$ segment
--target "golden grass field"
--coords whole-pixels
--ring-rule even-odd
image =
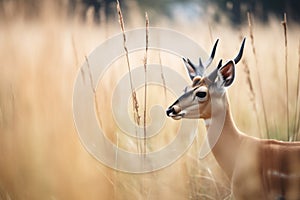
[[[198,159],[199,147],[205,134],[202,121],[199,126],[199,134],[191,148],[180,159],[170,166],[161,170],[146,174],[134,174],[119,172],[104,166],[90,155],[81,144],[73,122],[72,105],[73,84],[81,65],[89,53],[108,38],[121,32],[117,18],[96,24],[89,16],[85,23],[76,15],[72,18],[67,17],[62,10],[51,4],[44,6],[37,19],[27,20],[22,14],[14,15],[13,5],[7,5],[6,10],[0,22],[0,189],[0,199],[47,199],[51,200],[58,199],[227,199],[230,194],[229,182],[211,154],[203,160]],[[270,129],[271,137],[286,140],[287,136],[286,114],[285,51],[283,28],[279,19],[273,19],[267,24],[261,24],[254,19],[253,29],[256,57],[253,55],[247,22],[239,28],[224,24],[216,24],[207,19],[200,19],[196,22],[184,23],[163,19],[151,25],[151,13],[149,13],[150,26],[170,28],[181,32],[194,40],[209,52],[215,39],[219,37],[220,41],[215,59],[229,59],[235,57],[243,36],[248,38],[243,58],[245,62],[237,66],[237,79],[229,91],[229,95],[235,120],[240,129],[250,135],[257,136],[265,136],[265,132],[259,132],[248,83],[244,69],[246,63],[249,67],[254,89],[259,117],[263,128],[262,106],[258,84],[257,68],[261,78],[261,82]],[[111,116],[110,99],[111,88],[126,69],[125,59],[121,59],[117,64],[122,69],[113,69],[99,84],[97,91],[99,103],[99,115],[108,138],[126,148],[135,150],[136,142],[127,137],[122,137]],[[299,25],[288,22],[288,60],[290,123],[293,124],[296,104],[297,78],[299,58]],[[172,140],[179,122],[167,119],[167,123],[160,135],[150,143],[152,148],[158,148]],[[170,93],[161,100],[163,88],[149,88],[149,105],[159,103],[165,108],[177,98]],[[135,12],[124,16],[126,30],[144,26],[144,16]],[[161,62],[165,65],[175,65],[179,62],[162,53]],[[143,64],[143,53],[137,53],[131,57],[133,63]],[[157,52],[149,52],[149,62],[159,60]],[[178,65],[174,68],[188,78],[182,65]],[[137,94],[142,105],[143,90]]]

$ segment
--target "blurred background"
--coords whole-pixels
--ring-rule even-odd
[[[183,16],[190,19],[197,20],[204,17],[209,18],[216,22],[220,22],[223,20],[227,20],[234,25],[240,25],[247,20],[246,12],[250,12],[262,22],[268,22],[271,16],[281,18],[283,13],[286,12],[289,14],[289,20],[299,21],[299,11],[300,4],[298,1],[288,0],[277,0],[271,1],[265,0],[261,1],[247,0],[234,0],[230,1],[224,0],[188,0],[184,1],[180,0],[164,0],[151,2],[146,0],[129,0],[120,2],[122,5],[123,13],[131,13],[133,7],[136,12],[142,14],[146,11],[156,20],[162,17],[166,17],[169,19],[175,20]],[[117,1],[111,0],[63,0],[53,3],[61,9],[70,17],[80,14],[84,20],[86,17],[86,11],[91,8],[94,10],[94,20],[99,22],[103,18],[107,19],[117,15],[115,5]],[[7,4],[13,4],[14,16],[20,14],[25,15],[26,19],[32,19],[38,17],[43,10],[42,9],[47,1],[42,1],[30,0],[26,1],[22,0],[1,0],[1,5],[0,9],[3,17],[7,16]],[[222,19],[224,17],[227,19]]]
[[[155,172],[144,174],[132,174],[119,172],[105,166],[93,158],[82,146],[75,128],[72,113],[72,95],[74,81],[86,56],[101,43],[121,31],[115,0],[64,0],[58,1],[42,0],[0,0],[0,196],[0,200],[23,199],[163,199],[230,199],[230,183],[211,154],[203,160],[198,159],[199,150],[206,132],[202,122],[199,123],[199,133],[191,148],[180,159],[170,166]],[[215,40],[220,39],[215,59],[230,59],[236,55],[243,37],[247,37],[243,60],[237,67],[237,75],[235,83],[229,90],[229,95],[235,120],[241,130],[254,137],[288,140],[287,129],[294,140],[299,139],[299,61],[300,1],[286,0],[260,1],[248,0],[184,0],[163,0],[159,1],[129,0],[120,2],[126,30],[145,26],[145,11],[149,15],[150,26],[155,26],[174,29],[188,36],[209,52]],[[97,87],[96,98],[99,105],[97,112],[100,125],[112,142],[127,150],[138,152],[139,141],[124,135],[115,122],[111,112],[111,93],[119,78],[127,72],[126,58],[122,57],[110,67]],[[169,143],[174,137],[181,122],[166,118],[166,123],[157,137],[147,141],[147,151],[158,149]],[[180,59],[159,51],[149,51],[148,62],[159,63],[166,66],[172,66],[188,80],[185,70]],[[169,92],[165,92],[163,87],[149,87],[148,106],[158,104],[165,108],[178,97]],[[133,66],[143,65],[144,52],[137,52],[129,56]],[[136,92],[143,111],[143,90]],[[287,17],[287,30],[282,23],[285,12]]]

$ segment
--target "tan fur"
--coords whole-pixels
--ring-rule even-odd
[[[291,200],[300,200],[300,142],[282,142],[274,140],[264,140],[248,136],[238,130],[233,120],[225,88],[230,86],[233,82],[235,78],[235,66],[240,60],[242,56],[245,42],[244,37],[239,53],[233,60],[229,60],[223,65],[221,60],[216,68],[205,77],[201,72],[194,77],[195,72],[203,71],[203,66],[200,65],[201,70],[192,65],[195,71],[189,72],[190,77],[192,80],[192,88],[184,93],[175,103],[167,109],[167,115],[175,119],[188,118],[201,118],[205,120],[207,129],[207,137],[211,150],[217,161],[228,177],[231,181],[233,197],[238,200],[251,199],[274,200],[278,199]]]
[[[199,102],[199,118],[207,119],[212,118],[212,122],[208,129],[208,140],[212,148],[212,152],[218,163],[231,181],[232,185],[232,192],[235,199],[279,199],[281,198],[295,200],[300,198],[300,142],[282,142],[274,140],[263,140],[248,136],[238,130],[233,120],[226,92],[222,94],[213,87],[206,84],[205,79],[198,78],[192,81],[194,91],[197,87],[204,86],[208,88],[208,99],[204,102]],[[221,124],[223,119],[224,121],[219,138],[214,145],[214,141],[218,131],[216,127]],[[180,104],[182,110],[189,110],[189,105]],[[225,108],[224,119],[221,115]],[[212,103],[215,108],[212,109]]]

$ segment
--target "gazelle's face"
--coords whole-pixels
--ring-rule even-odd
[[[209,87],[204,78],[199,77],[201,76],[197,76],[193,78],[193,82],[191,86],[186,88],[184,94],[181,95],[166,111],[168,116],[173,118],[177,120],[183,118],[201,118],[206,119],[211,117],[211,111],[210,98]]]
[[[204,75],[206,69],[209,65],[213,59],[218,41],[215,44],[211,55],[206,64],[202,64],[201,58],[199,62],[199,66],[194,65],[189,59],[183,59],[189,75],[192,81],[192,85],[186,88],[184,93],[167,109],[166,114],[170,117],[177,120],[183,118],[199,118],[206,119],[211,118],[211,98],[219,98],[225,94],[225,88],[231,85],[235,77],[235,64],[238,63],[242,56],[245,40],[245,38],[242,44],[238,56],[233,60],[229,60],[226,64],[222,65],[222,59],[216,68],[208,75]]]

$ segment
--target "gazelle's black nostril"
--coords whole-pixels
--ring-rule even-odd
[[[167,116],[171,116],[169,115],[174,112],[174,107],[169,107],[166,111]]]

